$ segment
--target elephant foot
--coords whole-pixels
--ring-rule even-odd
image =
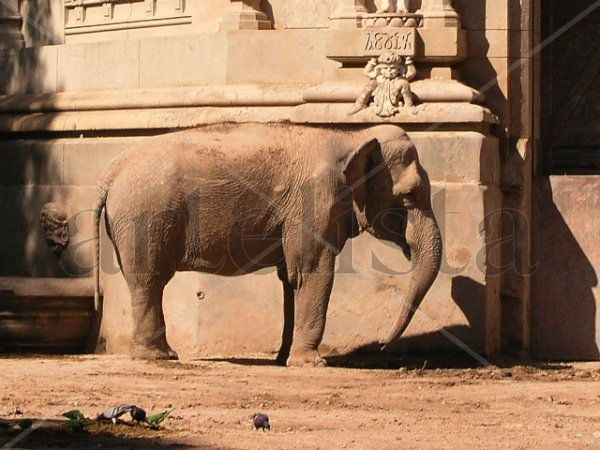
[[[280,366],[286,366],[287,361],[290,354],[289,349],[285,350],[280,349],[276,358],[276,364]]]
[[[134,359],[155,360],[175,360],[179,359],[177,353],[169,347],[165,349],[158,348],[154,347],[148,347],[137,345],[132,348],[131,355]]]
[[[170,360],[179,360],[179,358],[178,353],[173,350],[169,348],[167,351],[169,361]]]
[[[320,355],[316,350],[308,351],[310,350],[306,350],[301,352],[293,352],[287,360],[287,367],[326,367],[326,362]]]

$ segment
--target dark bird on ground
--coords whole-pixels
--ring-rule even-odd
[[[271,430],[270,429],[269,417],[265,414],[261,413],[256,413],[251,416],[251,417],[256,430],[261,429],[262,427],[263,431],[267,430]]]
[[[106,409],[100,414],[96,417],[98,421],[110,421],[116,423],[119,418],[126,413],[132,411],[132,409],[137,407],[131,405],[123,405],[125,406],[110,407]]]
[[[130,413],[132,420],[139,422],[147,422],[147,417],[146,412],[144,409],[134,406],[130,409]]]

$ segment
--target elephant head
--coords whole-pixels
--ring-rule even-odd
[[[391,333],[383,344],[384,348],[396,342],[408,326],[416,310],[434,281],[440,269],[442,249],[441,235],[431,207],[429,180],[419,161],[416,149],[404,131],[394,125],[381,125],[359,132],[357,148],[348,158],[345,170],[346,181],[353,191],[354,197],[354,209],[359,231],[366,231],[378,238],[393,242],[399,246],[412,264],[411,277],[408,293],[401,308],[397,321]]]

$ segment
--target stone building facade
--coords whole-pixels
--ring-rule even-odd
[[[600,199],[599,52],[595,47],[600,21],[598,2],[542,0],[322,0],[9,0],[0,7],[0,230],[4,240],[0,257],[0,277],[11,286],[29,285],[34,277],[41,291],[45,280],[84,283],[92,267],[91,218],[97,180],[112,158],[128,147],[157,134],[220,122],[286,122],[347,128],[382,122],[398,124],[409,133],[432,183],[434,209],[444,235],[443,269],[403,339],[404,351],[459,347],[491,355],[500,351],[541,358],[597,359],[600,324],[598,274],[600,267]],[[281,287],[273,270],[231,279],[196,273],[178,273],[165,291],[167,333],[174,348],[182,355],[224,355],[277,350],[282,324]],[[323,346],[330,352],[347,352],[385,337],[408,284],[408,264],[397,249],[365,235],[350,242],[340,257]],[[416,103],[383,116],[369,109],[349,114],[368,80],[363,69],[370,59],[390,50],[410,59],[416,71],[409,84]],[[106,236],[102,236],[102,277],[104,308],[101,335],[102,351],[124,353],[130,341],[129,296]],[[39,222],[40,209],[49,201],[63,207],[69,221],[69,244],[59,258],[46,244]]]

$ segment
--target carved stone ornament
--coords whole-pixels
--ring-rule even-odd
[[[413,96],[410,86],[410,81],[416,76],[416,69],[410,56],[403,57],[394,52],[385,52],[377,57],[371,58],[364,69],[364,73],[370,80],[354,104],[351,114],[354,114],[363,109],[370,107],[378,117],[390,117],[399,112],[399,108],[413,106]]]
[[[46,204],[41,208],[40,219],[40,224],[45,231],[46,241],[48,245],[56,255],[60,255],[69,242],[67,214],[61,206],[56,203],[51,202]]]
[[[408,12],[409,8],[410,0],[381,0],[377,9],[377,13],[389,13],[404,12]]]

